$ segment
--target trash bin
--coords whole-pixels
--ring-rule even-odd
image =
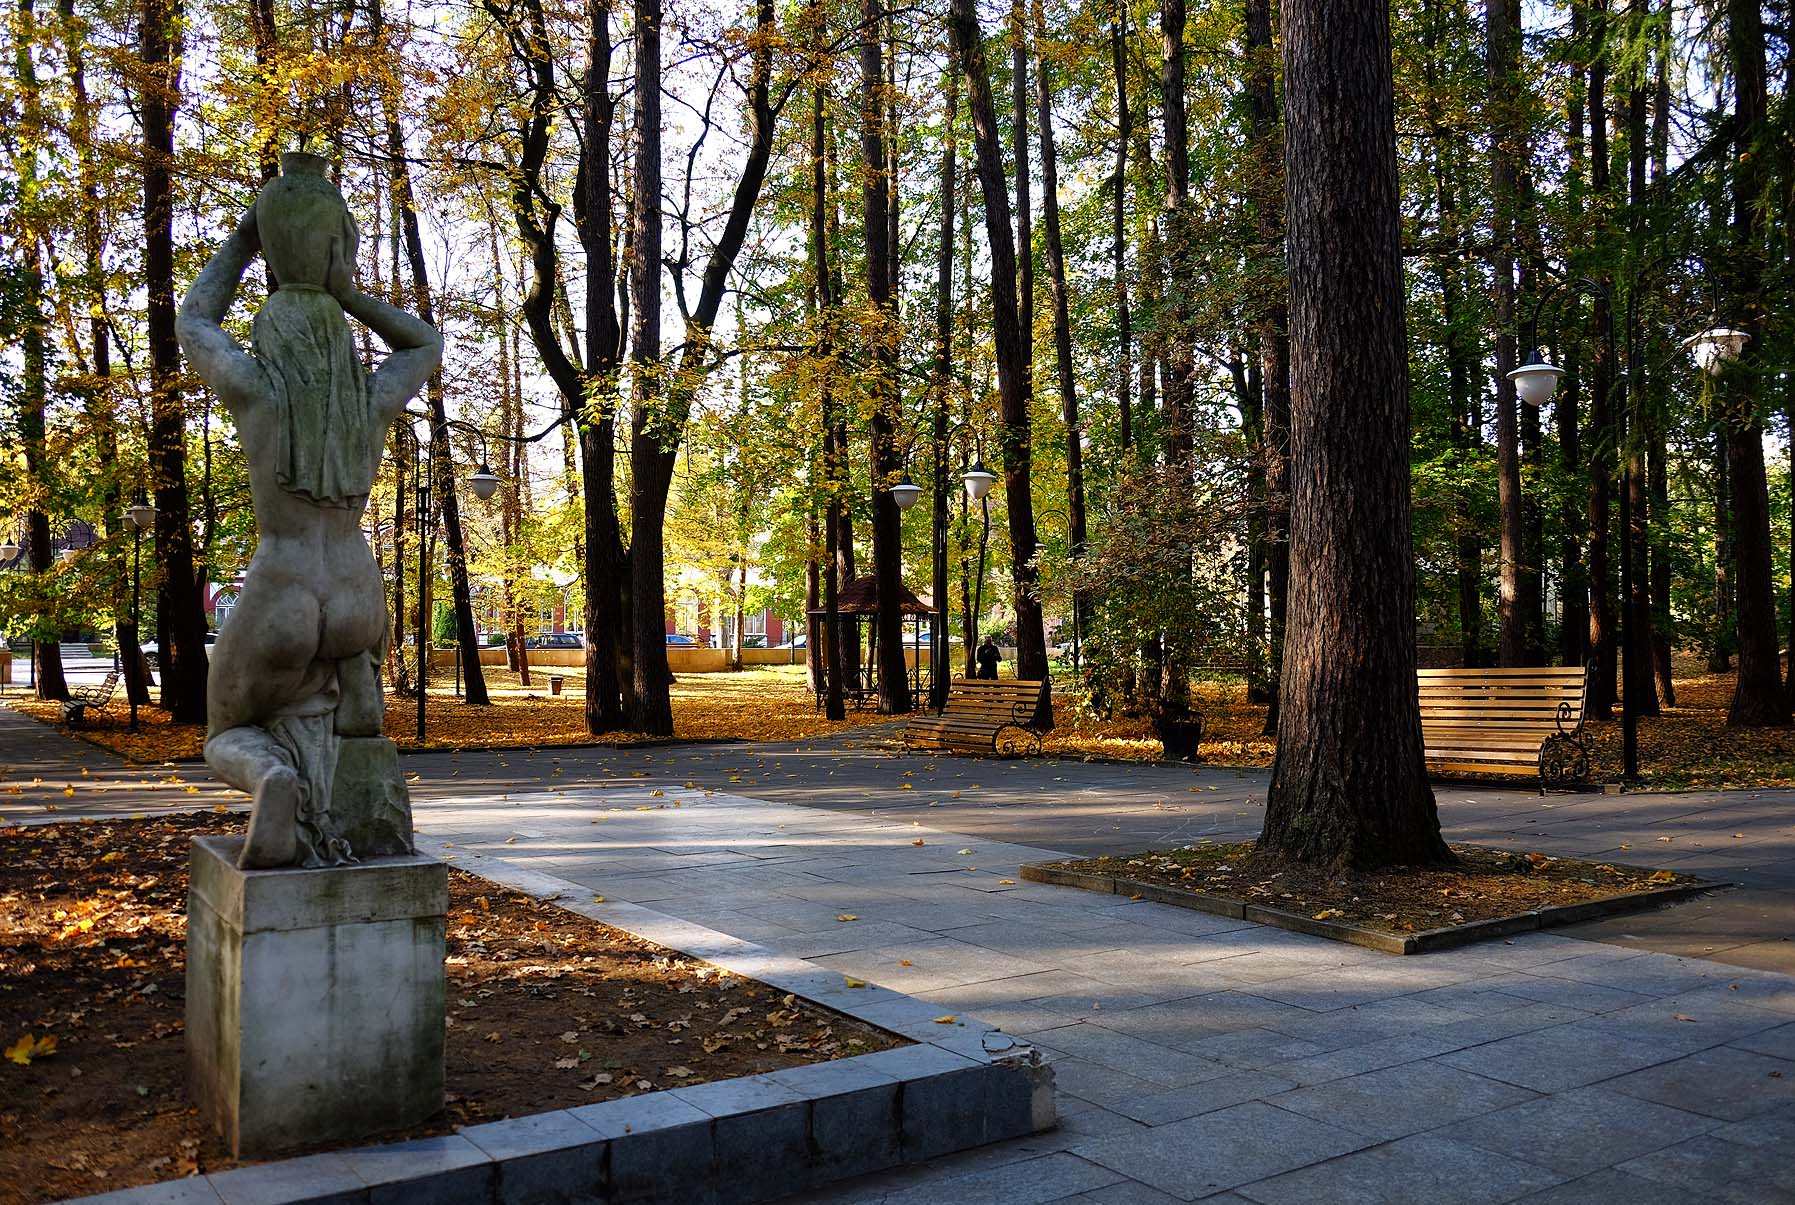
[[[563,676],[555,675],[549,676],[549,683],[551,695],[558,696],[562,693],[563,684],[565,680]]]

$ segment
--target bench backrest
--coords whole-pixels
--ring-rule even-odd
[[[955,678],[952,682],[944,712],[945,715],[988,718],[1009,723],[1032,723],[1041,700],[1044,682],[1040,680],[999,680]]]
[[[1588,688],[1588,669],[1575,666],[1453,669],[1425,669],[1418,671],[1418,692],[1423,725],[1517,729],[1575,730],[1583,724]]]

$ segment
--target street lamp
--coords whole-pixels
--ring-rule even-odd
[[[1700,369],[1712,376],[1718,376],[1727,364],[1738,359],[1750,337],[1747,332],[1716,325],[1682,341],[1681,346],[1691,354]]]
[[[962,474],[963,485],[969,498],[973,501],[983,501],[988,496],[997,480],[997,476],[980,462],[976,462]]]
[[[898,481],[888,487],[895,503],[900,511],[908,511],[915,505],[923,492],[922,487],[913,484],[906,471]]]
[[[140,550],[142,533],[154,526],[158,510],[148,502],[144,491],[140,488],[135,492],[133,503],[125,513],[125,522],[132,529],[133,543],[131,623],[133,639],[139,639],[140,604]],[[137,675],[131,668],[127,668],[126,683],[130,714],[128,732],[138,732],[138,691],[133,688]],[[141,660],[141,648],[137,647],[128,651],[120,649],[121,655]],[[140,660],[134,660],[131,665],[141,665]]]
[[[474,426],[461,420],[449,419],[431,426],[427,437],[420,437],[409,418],[419,418],[429,422],[428,417],[405,412],[395,427],[410,439],[414,451],[415,511],[419,547],[418,616],[414,636],[418,650],[416,738],[420,747],[425,743],[429,645],[430,565],[428,536],[431,494],[429,477],[424,468],[426,439],[431,444],[449,428],[458,427],[471,433],[481,442],[482,454],[478,469],[467,478],[470,489],[481,500],[491,499],[500,484],[499,479],[488,466],[484,433]],[[404,606],[400,598],[396,605]]]

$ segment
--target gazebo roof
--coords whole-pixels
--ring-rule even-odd
[[[838,590],[837,609],[840,615],[874,615],[878,613],[876,580],[869,575],[850,582]],[[899,584],[899,610],[902,614],[922,616],[935,614],[933,609],[920,601],[915,594]],[[820,607],[809,612],[814,616],[822,616],[826,610]]]

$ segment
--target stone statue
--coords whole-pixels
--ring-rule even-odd
[[[392,744],[384,737],[380,671],[388,634],[383,582],[360,526],[388,428],[441,362],[442,337],[431,325],[356,290],[354,275],[358,229],[320,156],[291,152],[186,294],[177,323],[180,343],[189,361],[234,417],[249,471],[259,541],[232,619],[220,633],[211,659],[206,761],[221,778],[254,797],[249,830],[239,862],[241,867],[321,866],[412,850],[409,802]],[[221,326],[244,272],[259,249],[277,286],[255,315],[247,352]],[[392,349],[372,374],[364,370],[345,313],[363,323]]]

